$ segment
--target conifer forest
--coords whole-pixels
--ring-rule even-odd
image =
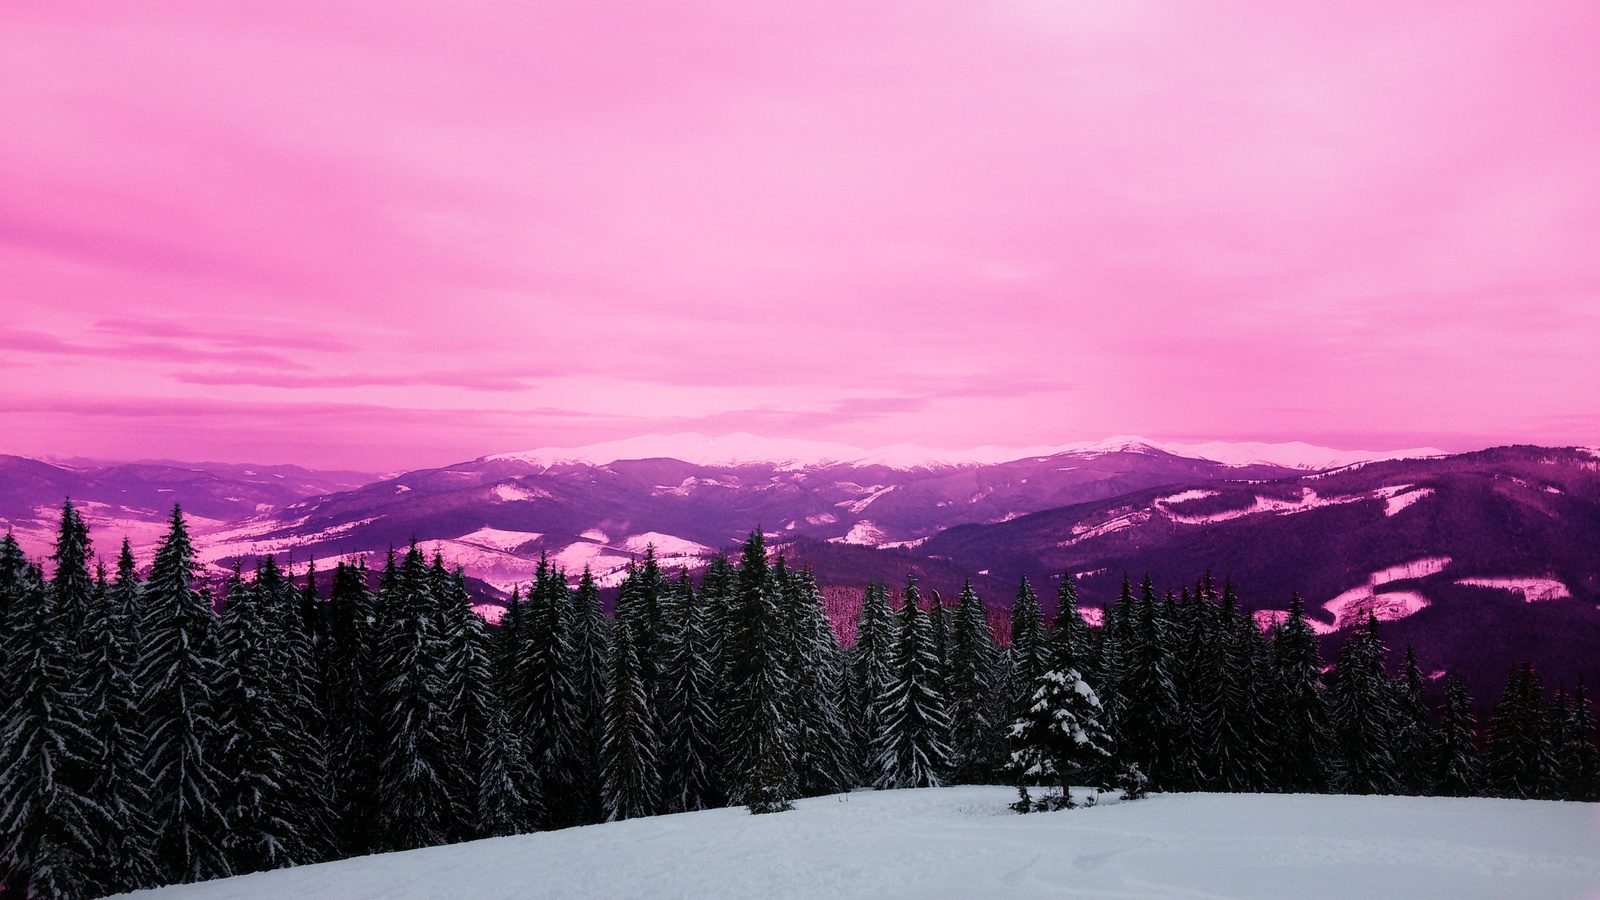
[[[1053,622],[1025,579],[1010,602],[1009,644],[996,643],[985,600],[970,585],[951,603],[915,583],[867,585],[852,646],[839,643],[811,573],[770,556],[758,530],[735,560],[716,556],[697,579],[664,570],[649,552],[628,571],[610,615],[593,576],[544,565],[493,627],[472,611],[464,574],[414,547],[390,553],[376,573],[358,559],[294,578],[269,557],[231,577],[221,597],[198,587],[193,546],[179,509],[152,561],[98,548],[69,502],[48,565],[28,559],[10,534],[0,540],[0,896],[72,898],[545,829],[733,805],[779,813],[799,798],[849,791],[968,783],[1016,785],[1022,812],[1093,802],[1095,790],[1336,793],[1600,800],[1600,750],[1586,685],[1544,685],[1531,661],[1512,659],[1502,694],[1481,722],[1462,682],[1407,653],[1401,671],[1389,671],[1377,620],[1351,631],[1329,667],[1296,597],[1286,617],[1264,631],[1243,611],[1233,588],[1206,575],[1174,591],[1128,580],[1096,628],[1081,615],[1071,575],[1062,578]]]

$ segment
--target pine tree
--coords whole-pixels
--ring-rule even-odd
[[[496,706],[491,711],[491,719],[483,741],[475,750],[477,770],[475,781],[479,791],[476,803],[473,831],[481,837],[497,837],[526,833],[535,829],[545,815],[536,795],[525,793],[525,787],[536,783],[537,777],[522,750],[522,743],[512,736],[503,710]]]
[[[101,570],[85,632],[88,637],[88,703],[91,728],[103,753],[93,766],[98,775],[93,791],[96,804],[106,811],[115,827],[104,843],[110,890],[128,890],[156,886],[159,877],[154,857],[156,836],[149,816],[152,802],[144,760],[147,741],[138,680],[139,644],[136,623],[140,610],[140,588],[129,543],[123,540],[115,582],[107,585]]]
[[[667,660],[664,685],[670,713],[666,723],[665,757],[672,762],[665,775],[667,808],[672,811],[690,811],[723,806],[726,794],[721,780],[720,723],[717,714],[717,659],[711,607],[696,596],[685,572],[678,580],[672,609],[679,620],[672,628],[675,639]]]
[[[787,650],[791,639],[780,606],[780,592],[768,564],[763,536],[757,529],[745,543],[738,574],[737,594],[729,618],[725,651],[728,669],[729,712],[723,719],[728,725],[724,732],[727,778],[733,801],[743,803],[754,813],[776,812],[791,808],[797,789],[792,757],[794,725],[789,717],[786,700],[791,688],[790,673],[786,670]]]
[[[1138,636],[1131,642],[1125,691],[1126,705],[1118,722],[1121,730],[1120,746],[1124,747],[1127,761],[1136,764],[1148,776],[1151,789],[1164,790],[1177,762],[1176,740],[1184,728],[1176,684],[1171,673],[1174,663],[1165,623],[1160,616],[1153,586],[1148,576],[1144,580],[1134,622],[1130,622],[1130,631]]]
[[[236,569],[227,591],[221,629],[223,679],[217,692],[224,734],[223,761],[229,777],[225,805],[229,829],[224,839],[233,871],[244,873],[305,863],[310,855],[300,834],[296,792],[303,790],[288,754],[290,745],[302,736],[296,732],[283,670],[285,638],[276,606],[280,600],[277,569],[269,556],[258,565],[254,585],[246,585]]]
[[[951,635],[950,661],[947,678],[952,724],[952,781],[960,783],[983,783],[990,779],[1000,761],[1001,743],[996,664],[997,653],[985,606],[968,578],[958,599]]]
[[[1530,662],[1526,660],[1510,670],[1502,696],[1495,708],[1490,722],[1486,766],[1487,787],[1497,796],[1523,799],[1540,797],[1547,781],[1546,772],[1553,767],[1552,754],[1543,708],[1542,688]]]
[[[899,635],[889,688],[877,701],[882,731],[879,736],[875,784],[879,789],[941,786],[949,768],[949,718],[945,700],[935,685],[937,661],[926,616],[920,609],[915,577],[907,579],[899,621]]]
[[[573,786],[574,800],[573,818],[579,824],[602,822],[604,815],[601,751],[605,705],[608,693],[607,674],[611,652],[611,621],[603,614],[598,588],[589,569],[585,567],[574,595],[569,626],[574,664],[573,680],[577,707],[577,724],[573,739],[579,774]]]
[[[66,622],[70,608],[57,603],[54,590],[46,589],[36,568],[28,567],[12,591],[4,677],[13,699],[0,722],[0,860],[4,860],[6,884],[25,897],[62,898],[98,896],[113,874],[106,871],[101,839],[113,832],[114,824],[92,794],[93,766],[104,753],[92,733],[81,687],[75,681],[81,656],[69,636],[82,626],[82,621]],[[62,544],[78,539],[64,522]]]
[[[817,584],[808,571],[788,571],[781,556],[773,572],[779,587],[784,624],[793,637],[786,666],[790,675],[789,718],[793,725],[794,744],[793,761],[797,790],[800,796],[813,796],[846,790],[856,782],[851,733],[844,717],[843,653],[827,617]]]
[[[1563,765],[1568,781],[1570,799],[1586,802],[1600,801],[1600,749],[1596,743],[1596,729],[1594,716],[1586,691],[1584,680],[1579,676],[1572,701],[1569,722],[1571,745],[1566,748]]]
[[[634,627],[624,622],[617,625],[613,637],[602,759],[606,822],[657,814],[660,810],[661,786],[656,749],[657,743],[655,718],[646,693],[632,634]]]
[[[481,750],[490,740],[496,709],[487,624],[472,609],[462,569],[447,570],[437,552],[429,576],[439,608],[438,615],[441,624],[445,702],[448,712],[448,756],[450,772],[447,778],[455,805],[452,839],[465,839],[481,836],[476,827],[481,791],[479,783]],[[557,618],[564,616],[563,600],[551,597],[558,605]],[[524,789],[525,798],[532,792]]]
[[[165,882],[196,881],[232,875],[223,843],[228,827],[222,804],[228,781],[219,766],[223,747],[223,729],[216,691],[222,680],[218,624],[209,599],[194,588],[193,551],[181,510],[175,506],[168,534],[157,552],[145,590],[145,607],[140,629],[142,644],[140,676],[149,731],[148,768],[152,799],[152,817],[157,836],[157,863]]]
[[[849,653],[851,696],[851,719],[856,725],[854,737],[858,771],[873,771],[876,761],[875,741],[883,729],[877,701],[889,687],[895,649],[897,643],[896,622],[888,602],[886,587],[881,583],[872,583],[866,587],[858,620],[855,642]]]
[[[1377,636],[1377,619],[1369,614],[1366,625],[1350,636],[1339,652],[1330,699],[1331,718],[1342,755],[1342,789],[1349,794],[1393,794],[1398,787],[1395,739],[1398,716],[1394,703],[1395,688],[1384,670],[1384,650]]]
[[[1475,722],[1472,710],[1472,700],[1468,695],[1464,681],[1458,676],[1450,675],[1446,680],[1443,713],[1433,760],[1434,776],[1431,785],[1431,793],[1442,796],[1466,797],[1479,795],[1482,785],[1482,761],[1474,738]]]
[[[440,844],[449,840],[457,825],[458,798],[452,796],[451,711],[447,697],[442,628],[437,616],[439,607],[423,555],[413,544],[397,569],[391,559],[379,597],[384,619],[375,666],[379,674],[377,753],[377,823],[381,849],[401,850]]]
[[[1431,718],[1422,677],[1413,647],[1408,644],[1406,648],[1403,677],[1396,683],[1396,698],[1398,733],[1396,739],[1399,769],[1398,775],[1401,789],[1408,794],[1428,794],[1437,767],[1433,757],[1436,752]]]
[[[1022,576],[1011,610],[1010,646],[1008,653],[1012,683],[1012,701],[1015,709],[1020,710],[1029,707],[1039,677],[1048,667],[1047,649],[1040,604],[1027,578]]]
[[[1073,806],[1070,788],[1074,781],[1096,781],[1110,766],[1109,761],[1113,756],[1110,737],[1102,720],[1103,710],[1097,694],[1076,670],[1050,669],[1039,677],[1025,713],[1012,724],[1008,734],[1012,749],[1010,766],[1017,774],[1026,806],[1019,804],[1019,811]],[[1059,796],[1046,798],[1043,802],[1028,802],[1027,785],[1047,785],[1059,790]]]
[[[1277,730],[1279,742],[1275,780],[1283,791],[1324,793],[1331,787],[1328,772],[1335,750],[1321,675],[1323,665],[1315,633],[1304,617],[1302,599],[1295,593],[1287,617],[1279,626],[1273,643],[1275,667],[1281,701]]]
[[[509,661],[511,681],[505,694],[510,728],[525,742],[525,752],[534,771],[540,773],[539,790],[553,826],[578,824],[581,820],[577,795],[581,763],[577,741],[580,712],[570,628],[574,619],[564,574],[553,570],[541,558],[529,596],[520,607],[518,619],[508,626],[517,637],[516,655]],[[524,791],[534,791],[534,785],[524,785]]]
[[[326,615],[328,626],[328,676],[323,717],[328,726],[327,750],[330,764],[330,788],[331,826],[338,856],[353,856],[370,852],[374,846],[372,828],[377,811],[374,744],[374,696],[380,687],[375,667],[378,630],[376,599],[366,585],[366,567],[359,563],[340,563],[335,569]]]

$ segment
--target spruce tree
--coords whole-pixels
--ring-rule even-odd
[[[899,621],[899,635],[889,688],[878,700],[878,716],[882,729],[877,741],[878,755],[874,783],[879,789],[941,786],[948,772],[950,723],[945,699],[936,687],[937,660],[926,615],[920,609],[915,577],[907,579]]]
[[[1183,731],[1182,711],[1172,672],[1175,663],[1168,638],[1166,622],[1161,618],[1153,587],[1148,576],[1144,581],[1134,620],[1130,624],[1130,630],[1138,638],[1131,642],[1125,691],[1126,705],[1119,720],[1120,741],[1128,762],[1138,765],[1148,778],[1151,789],[1164,790],[1177,762],[1176,740]]]
[[[374,700],[380,684],[374,667],[378,632],[376,599],[367,586],[365,564],[341,562],[335,569],[327,608],[329,673],[323,717],[328,726],[327,750],[330,764],[330,788],[331,826],[338,855],[351,856],[370,852],[374,845],[372,827],[377,811],[374,742]]]
[[[780,607],[780,592],[767,561],[763,535],[757,529],[745,543],[738,574],[737,594],[729,618],[726,645],[730,701],[724,738],[731,799],[744,804],[755,814],[788,810],[797,792],[793,758],[794,732],[787,701],[792,681],[786,666],[791,636]]]
[[[221,626],[222,666],[223,678],[217,691],[223,726],[223,764],[228,777],[224,806],[229,828],[224,838],[232,869],[239,874],[305,863],[310,860],[297,819],[298,790],[303,790],[288,754],[290,745],[301,737],[295,729],[283,669],[285,636],[280,631],[280,618],[274,609],[279,600],[276,568],[268,557],[258,565],[254,586],[245,584],[237,569],[229,583]]]
[[[1600,747],[1597,747],[1595,721],[1583,678],[1579,676],[1569,714],[1569,743],[1563,756],[1563,771],[1567,779],[1569,799],[1586,802],[1600,801]]]
[[[1010,647],[1008,652],[1012,682],[1012,700],[1015,708],[1020,710],[1029,706],[1039,677],[1046,669],[1048,664],[1046,640],[1040,604],[1028,579],[1024,575],[1020,580],[1016,596],[1011,609]]]
[[[844,716],[845,695],[843,653],[827,617],[818,586],[808,571],[789,571],[780,556],[773,576],[778,583],[785,626],[793,636],[786,667],[790,675],[789,718],[793,724],[794,743],[793,764],[799,796],[812,796],[843,791],[856,782],[852,737]]]
[[[232,875],[223,842],[229,828],[222,804],[228,781],[220,767],[224,733],[216,688],[223,682],[218,624],[208,597],[194,588],[193,549],[180,508],[174,507],[169,532],[157,552],[145,590],[144,614],[140,627],[142,646],[140,676],[149,731],[147,761],[152,799],[152,818],[157,836],[157,864],[164,882],[198,881]]]
[[[886,589],[883,584],[874,582],[866,587],[857,626],[855,642],[849,654],[851,693],[851,718],[856,725],[854,738],[857,749],[858,771],[874,771],[877,760],[876,741],[884,729],[879,714],[878,699],[888,690],[897,640],[896,621],[889,606]]]
[[[664,774],[667,808],[673,812],[705,809],[724,805],[720,752],[720,721],[717,715],[717,672],[711,607],[700,597],[696,596],[685,572],[678,580],[672,609],[679,620],[672,628],[675,639],[666,663],[664,686],[669,702],[665,705],[670,712],[666,723],[665,755],[671,765]]]
[[[1395,744],[1398,716],[1394,703],[1395,690],[1392,681],[1384,670],[1384,651],[1377,635],[1377,619],[1369,613],[1366,624],[1350,636],[1339,652],[1330,697],[1331,718],[1341,753],[1341,781],[1344,792],[1362,794],[1386,794],[1395,792],[1399,786]]]
[[[140,611],[140,588],[128,540],[122,544],[115,581],[108,585],[101,570],[89,618],[84,622],[87,639],[88,710],[91,717],[90,726],[103,753],[93,766],[98,775],[93,791],[95,803],[107,812],[115,828],[105,839],[106,864],[112,876],[107,887],[120,891],[155,886],[160,878],[155,863],[155,832],[149,815],[152,803],[144,757],[147,741],[138,679],[139,647],[136,619]]]
[[[604,615],[597,585],[587,565],[581,575],[570,609],[571,620],[569,624],[574,666],[573,679],[577,709],[577,724],[573,740],[578,776],[573,785],[574,808],[571,812],[577,824],[589,824],[603,821],[604,814],[601,754],[604,714],[608,692],[607,674],[611,652],[612,621]]]
[[[525,752],[533,769],[539,773],[543,802],[554,826],[578,824],[583,819],[579,811],[580,750],[577,745],[580,714],[574,650],[570,633],[573,615],[564,573],[553,570],[541,558],[532,587],[516,621],[508,624],[517,638],[515,656],[509,663],[510,682],[505,696],[511,730],[525,742]],[[533,785],[524,785],[525,792],[534,790]]]
[[[1553,767],[1553,755],[1543,707],[1542,688],[1530,662],[1524,659],[1521,664],[1511,668],[1501,699],[1494,709],[1489,727],[1489,738],[1486,756],[1486,774],[1489,790],[1497,796],[1523,799],[1540,797],[1545,793],[1549,772]]]
[[[1000,760],[1001,740],[997,684],[997,653],[985,606],[968,578],[961,592],[953,618],[950,658],[947,679],[952,726],[951,753],[952,767],[951,780],[960,783],[983,783],[992,778]]]
[[[1288,615],[1278,628],[1273,642],[1275,673],[1279,684],[1278,751],[1275,779],[1281,790],[1290,792],[1321,793],[1330,789],[1329,770],[1335,751],[1324,687],[1321,675],[1323,665],[1315,633],[1304,617],[1303,602],[1297,592],[1292,598]]]
[[[377,780],[377,825],[381,849],[400,850],[446,843],[456,830],[459,798],[452,795],[452,719],[447,693],[443,631],[427,563],[414,544],[397,568],[392,560],[383,580],[380,599],[384,622],[375,665],[379,679],[376,746]]]
[[[1419,795],[1428,793],[1437,767],[1433,758],[1436,752],[1431,716],[1427,702],[1424,684],[1413,646],[1407,644],[1403,675],[1396,685],[1397,724],[1399,729],[1396,739],[1400,786],[1405,793]]]
[[[1475,724],[1471,699],[1467,693],[1465,683],[1459,676],[1452,674],[1446,680],[1442,720],[1438,733],[1436,751],[1433,758],[1434,774],[1430,787],[1432,793],[1442,796],[1465,797],[1478,795],[1482,788],[1482,760],[1474,738]]]
[[[69,636],[82,626],[82,621],[67,623],[68,608],[59,604],[36,568],[28,567],[11,593],[5,677],[12,699],[0,722],[0,860],[5,868],[5,883],[24,897],[67,898],[99,896],[114,874],[106,870],[102,840],[113,833],[114,824],[93,795],[94,764],[103,756],[85,709],[86,698],[78,681],[81,656]]]
[[[1103,721],[1103,709],[1096,693],[1076,669],[1058,670],[1050,668],[1036,680],[1035,688],[1025,712],[1010,726],[1008,737],[1012,748],[1010,767],[1016,774],[1027,805],[1013,807],[1023,812],[1072,806],[1071,785],[1075,782],[1096,783],[1111,766],[1111,738]],[[1059,791],[1059,795],[1029,803],[1027,785],[1045,785]]]
[[[526,833],[535,829],[545,816],[537,795],[528,793],[526,787],[537,784],[537,777],[523,752],[523,743],[512,736],[503,710],[496,706],[490,710],[491,718],[482,743],[474,749],[477,769],[475,781],[478,788],[473,830],[479,837],[497,837]]]
[[[613,635],[602,757],[605,815],[606,822],[657,814],[661,807],[661,787],[657,751],[657,727],[645,688],[633,637],[634,626],[622,621],[617,626]]]

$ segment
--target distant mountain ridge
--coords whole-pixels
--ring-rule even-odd
[[[870,450],[845,444],[801,439],[772,439],[745,433],[712,436],[696,433],[650,435],[578,447],[548,448],[488,456],[483,460],[513,460],[548,466],[563,464],[607,465],[616,461],[673,459],[702,466],[727,467],[767,462],[786,469],[835,465],[882,466],[901,469],[991,465],[1029,458],[1153,450],[1177,456],[1239,466],[1267,465],[1312,470],[1385,459],[1442,456],[1445,452],[1431,447],[1387,451],[1339,450],[1302,443],[1228,442],[1185,443],[1161,442],[1129,435],[1052,446],[1008,447],[988,445],[962,450],[933,449],[906,443]]]
[[[413,542],[465,568],[486,613],[545,559],[574,576],[586,566],[611,586],[650,548],[668,568],[695,568],[760,525],[774,549],[815,570],[837,619],[848,620],[861,585],[878,578],[897,586],[909,573],[948,596],[970,575],[993,608],[1004,609],[1025,574],[1050,608],[1061,572],[1074,572],[1089,617],[1114,597],[1123,577],[1151,575],[1162,590],[1190,583],[1207,569],[1232,581],[1263,625],[1280,613],[1297,590],[1332,647],[1340,630],[1374,611],[1395,642],[1414,642],[1427,658],[1467,668],[1482,689],[1509,655],[1528,654],[1600,683],[1600,453],[1590,448],[1505,447],[1463,454],[1343,452],[1295,445],[1197,445],[1228,462],[1183,455],[1203,450],[1122,438],[985,463],[903,448],[864,454],[836,445],[682,435],[569,450],[506,454],[361,483],[361,476],[280,467],[154,464],[60,466],[0,456],[0,527],[14,530],[35,559],[48,556],[61,499],[70,495],[89,521],[97,550],[108,555],[126,533],[147,561],[175,501],[190,515],[200,560],[211,578],[264,555],[299,562],[381,554]],[[630,456],[670,448],[694,459]]]

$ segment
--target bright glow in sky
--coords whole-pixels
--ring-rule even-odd
[[[300,462],[391,470],[514,450],[686,431],[941,447],[1054,444],[1129,432],[1167,440],[1300,440],[1342,447],[1471,447],[1510,441],[1600,444],[1600,7],[1591,2],[1213,3],[1064,0],[1013,2],[572,2],[169,3],[8,3],[0,25],[0,453]]]

